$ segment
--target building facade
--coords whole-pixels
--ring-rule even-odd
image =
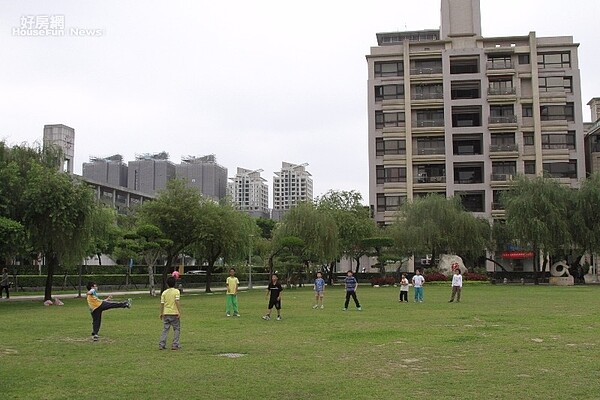
[[[227,193],[227,169],[217,163],[215,155],[207,155],[202,157],[196,157],[190,156],[182,158],[182,162],[176,166],[176,177],[185,181],[189,187],[197,188],[203,195],[217,201],[223,199]]]
[[[108,184],[114,186],[127,187],[128,173],[128,166],[123,161],[123,157],[117,154],[106,158],[90,157],[90,161],[86,163],[83,163],[82,170],[83,177],[94,181]]]
[[[250,170],[238,167],[236,175],[230,179],[232,182],[230,195],[233,203],[236,209],[243,211],[254,217],[270,218],[270,214],[268,204],[268,186],[265,179],[260,176],[262,169],[256,170]]]
[[[68,173],[73,174],[74,150],[75,130],[72,128],[62,124],[55,124],[51,125],[44,125],[43,136],[43,147],[54,146],[61,150],[62,156],[61,170]]]
[[[164,152],[154,154],[145,154],[136,156],[136,160],[128,162],[128,176],[127,187],[132,190],[152,195],[165,188],[169,180],[174,179],[176,175],[175,166],[168,158],[168,154]]]
[[[282,167],[280,171],[275,173],[273,180],[273,203],[272,218],[275,220],[281,220],[287,211],[303,201],[312,201],[313,197],[313,182],[310,174],[305,167],[309,164],[302,164],[298,165],[286,162],[282,162]]]
[[[591,116],[591,123],[584,123],[585,135],[586,159],[586,173],[589,175],[600,172],[600,98],[595,97],[586,104],[590,106]]]
[[[499,201],[501,191],[506,190],[515,174],[536,175],[548,174],[573,187],[577,187],[585,172],[580,73],[578,65],[578,44],[570,37],[537,37],[534,31],[525,36],[482,37],[479,0],[441,0],[441,30],[377,33],[378,46],[372,47],[367,59],[368,66],[369,154],[369,198],[375,220],[382,225],[392,223],[398,210],[404,202],[431,193],[438,193],[447,197],[461,196],[463,206],[477,216],[492,219],[505,216]]]

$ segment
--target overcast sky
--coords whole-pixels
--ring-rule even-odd
[[[139,153],[169,152],[171,160],[177,164],[182,156],[216,154],[218,163],[228,168],[231,178],[238,167],[264,170],[262,176],[268,180],[270,196],[273,173],[281,168],[282,161],[309,164],[307,169],[313,176],[315,197],[329,190],[358,190],[368,203],[367,106],[367,65],[365,56],[376,43],[376,33],[403,30],[438,29],[440,24],[440,0],[397,1],[279,0],[184,1],[114,0],[93,1],[1,0],[0,11],[0,139],[12,144],[41,141],[43,125],[61,123],[75,128],[75,173],[81,173],[81,165],[92,156],[104,157],[119,153],[129,162]],[[591,119],[587,103],[590,98],[600,96],[598,18],[600,10],[599,0],[481,0],[482,32],[485,37],[525,35],[534,30],[538,36],[572,35],[579,46],[584,122]],[[64,17],[65,37],[36,37],[16,35],[12,28],[20,28],[22,22],[60,21]],[[80,36],[71,35],[70,28],[84,29]]]

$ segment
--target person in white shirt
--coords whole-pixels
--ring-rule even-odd
[[[416,269],[415,274],[412,279],[412,283],[414,288],[414,296],[415,302],[423,302],[423,285],[425,281],[424,277],[421,274],[420,270]]]
[[[456,302],[460,302],[461,291],[462,287],[462,277],[460,268],[457,264],[453,264],[452,267],[454,271],[454,273],[452,281],[452,289],[451,298],[448,302],[453,302],[456,296]]]

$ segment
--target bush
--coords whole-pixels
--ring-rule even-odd
[[[485,274],[478,273],[474,272],[465,272],[467,273],[463,274],[463,279],[467,281],[487,281],[489,277]]]
[[[450,278],[443,274],[439,272],[429,272],[424,276],[425,280],[425,282],[446,281],[450,280]]]
[[[391,286],[395,284],[395,278],[392,276],[387,276],[383,277],[375,277],[371,279],[371,283],[373,286],[378,285],[378,286],[389,285]]]

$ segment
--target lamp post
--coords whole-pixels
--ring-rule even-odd
[[[250,234],[249,237],[249,249],[248,258],[249,274],[248,285],[248,289],[252,289],[252,243],[252,239],[254,235]]]

